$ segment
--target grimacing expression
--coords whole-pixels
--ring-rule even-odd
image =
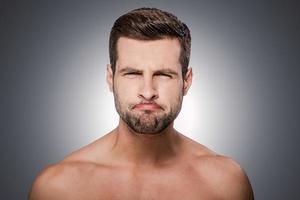
[[[168,38],[156,40],[144,41],[121,37],[118,41],[117,47],[118,57],[116,64],[116,69],[114,75],[109,65],[108,70],[107,80],[111,90],[113,90],[116,109],[121,118],[134,132],[142,134],[159,134],[172,123],[180,112],[183,98],[187,91],[191,83],[192,73],[190,68],[186,76],[185,80],[183,80],[181,68],[179,61],[180,49],[180,45],[178,40]]]

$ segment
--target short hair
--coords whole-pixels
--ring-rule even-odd
[[[182,22],[174,15],[168,12],[155,8],[147,8],[143,7],[131,11],[119,17],[115,22],[112,28],[110,33],[109,44],[109,50],[110,62],[112,69],[114,75],[116,67],[116,62],[118,58],[117,45],[118,39],[121,37],[125,37],[133,39],[142,40],[155,40],[167,38],[177,38],[180,44],[181,48],[180,54],[179,61],[182,67],[182,72],[183,78],[187,72],[189,63],[191,47],[191,38],[190,31],[186,24]]]

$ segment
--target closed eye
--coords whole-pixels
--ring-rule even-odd
[[[157,73],[154,75],[161,76],[172,78],[173,77],[169,74],[163,73]]]
[[[136,75],[141,73],[135,72],[130,72],[128,73],[123,74],[126,75]]]
[[[143,73],[137,72],[126,72],[128,73],[124,73],[124,77],[125,76],[131,77],[140,75]]]

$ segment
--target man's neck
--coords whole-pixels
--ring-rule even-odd
[[[180,152],[181,138],[179,133],[173,128],[173,124],[170,124],[163,132],[156,134],[151,135],[149,134],[143,134],[137,133],[130,129],[124,121],[120,119],[119,126],[115,129],[114,134],[113,140],[114,144],[112,151],[112,155],[120,161],[128,163],[135,166],[153,166],[161,164],[166,163],[176,157]]]

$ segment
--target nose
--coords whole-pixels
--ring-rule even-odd
[[[149,101],[154,100],[158,98],[158,93],[154,84],[152,77],[144,77],[143,82],[141,86],[140,91],[138,96],[143,99]]]

